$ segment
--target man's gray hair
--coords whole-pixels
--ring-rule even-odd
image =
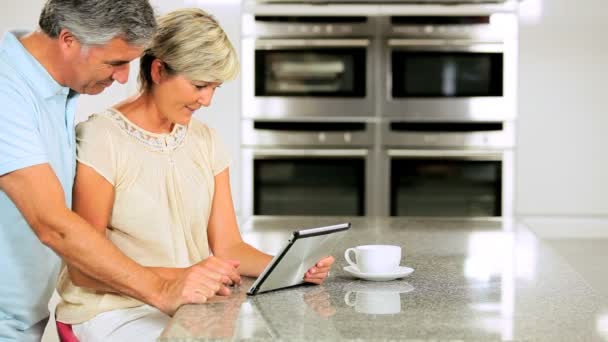
[[[115,38],[121,38],[131,45],[144,46],[148,44],[156,28],[154,12],[148,0],[47,0],[42,10],[39,20],[39,25],[43,32],[53,38],[57,38],[62,29],[68,29],[83,45],[103,45]]]

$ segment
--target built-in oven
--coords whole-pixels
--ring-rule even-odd
[[[394,16],[382,19],[384,48],[382,69],[383,87],[381,115],[391,117],[397,117],[404,120],[425,122],[488,121],[512,120],[516,114],[517,16],[511,13],[495,13],[480,15],[406,16]]]
[[[392,121],[383,125],[383,136],[384,172],[389,175],[384,183],[384,197],[378,199],[384,202],[389,214],[393,216],[427,216],[486,217],[512,215],[514,123],[510,122],[471,122],[467,123],[409,122]]]
[[[243,72],[243,116],[247,118],[345,117],[368,117],[374,115],[374,100],[372,67],[373,63],[373,50],[374,18],[363,16],[289,16],[245,15],[243,22],[244,29],[242,68]]]
[[[375,164],[373,149],[374,123],[364,122],[263,121],[247,119],[242,122],[243,140],[242,152],[243,156],[242,170],[243,198],[242,209],[244,215],[336,215],[359,216],[369,214],[372,203],[368,194],[372,191],[374,181],[373,168]]]

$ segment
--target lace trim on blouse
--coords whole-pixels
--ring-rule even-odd
[[[132,123],[117,110],[112,109],[108,110],[109,116],[125,133],[147,146],[154,151],[169,151],[174,150],[182,144],[187,133],[187,126],[180,125],[176,124],[172,132],[167,134],[155,134],[144,130]]]

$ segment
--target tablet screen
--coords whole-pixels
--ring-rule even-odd
[[[303,278],[306,272],[322,258],[330,255],[335,245],[346,233],[350,227],[350,223],[344,223],[335,225],[301,230],[294,232],[289,240],[279,253],[275,256],[262,273],[256,280],[248,291],[249,296],[265,292],[298,285],[304,283]]]

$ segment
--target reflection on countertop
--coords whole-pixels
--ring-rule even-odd
[[[608,338],[608,303],[599,290],[595,288],[545,240],[539,238],[520,221],[509,219],[451,219],[312,217],[254,217],[241,226],[245,240],[268,252],[274,252],[293,230],[347,221],[353,224],[351,231],[333,252],[337,262],[328,281],[322,286],[304,286],[247,297],[245,293],[253,279],[248,279],[232,296],[216,299],[211,304],[183,306],[163,331],[160,341],[178,341],[223,339],[238,340],[387,340],[404,339],[421,340],[530,341],[596,341]],[[403,247],[402,265],[413,267],[416,271],[404,279],[385,282],[372,282],[355,279],[342,270],[346,263],[341,256],[346,248],[370,243],[398,244]]]

